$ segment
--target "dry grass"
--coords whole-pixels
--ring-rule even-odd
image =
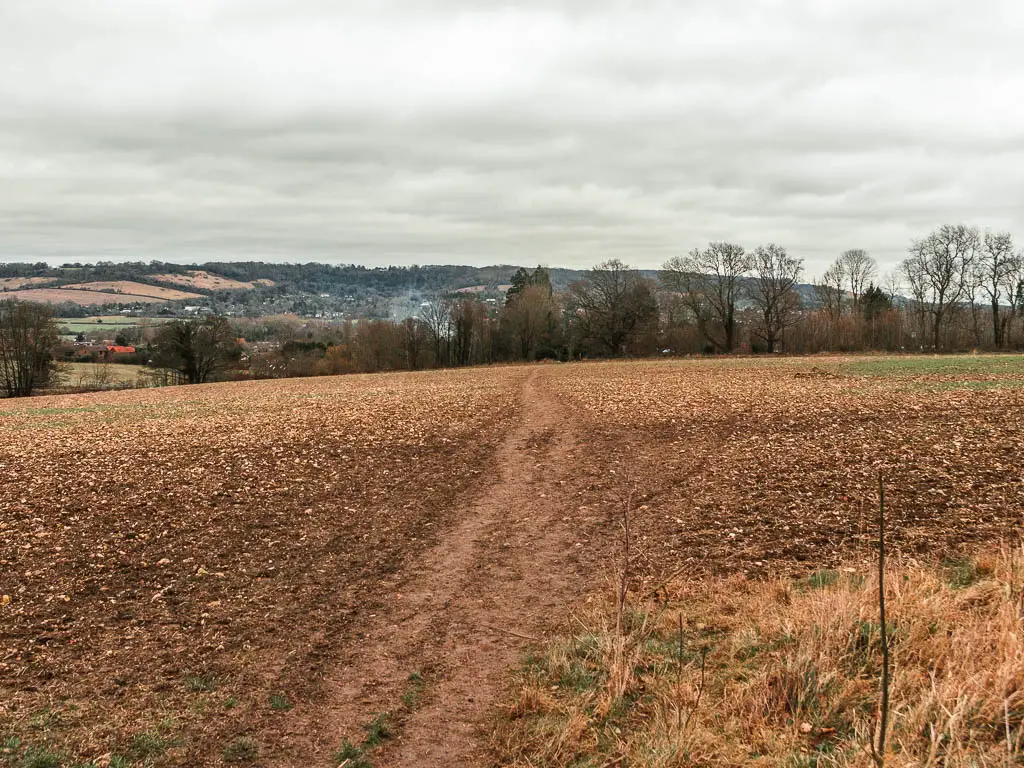
[[[203,298],[200,294],[183,291],[131,281],[93,281],[63,286],[68,290],[81,290],[99,292],[108,292],[148,297],[167,301]]]
[[[144,366],[113,363],[70,363],[65,366],[63,383],[68,386],[79,387],[112,388],[137,384],[141,374],[147,370]]]
[[[190,270],[184,274],[157,274],[149,275],[148,278],[156,281],[203,290],[252,290],[257,284],[274,286],[273,281],[265,280],[259,280],[251,282],[235,280],[202,270]]]
[[[61,288],[22,289],[4,298],[17,298],[18,300],[52,304],[71,303],[84,307],[129,304],[157,304],[168,300],[156,297],[123,293],[105,292],[93,290],[77,290]]]
[[[799,580],[752,581],[740,575],[674,586],[667,604],[648,604],[625,616],[626,633],[617,634],[614,606],[596,607],[575,621],[573,636],[554,639],[516,675],[506,712],[493,737],[502,766],[677,766],[696,765],[871,766],[870,745],[879,696],[880,642],[877,615],[877,583],[867,565],[817,573]],[[1024,652],[1021,581],[1024,574],[1024,548],[1007,549],[946,565],[896,562],[886,575],[893,673],[888,765],[1002,766],[1019,764],[1024,733]],[[696,707],[705,650],[706,676],[701,703]]]
[[[56,281],[56,278],[48,277],[10,277],[6,278],[0,278],[0,291],[16,290],[28,286],[32,286],[45,285]]]
[[[999,537],[1016,538],[1022,513],[1020,476],[1009,459],[1021,453],[1023,388],[1019,359],[1001,358],[929,358],[927,363],[834,357],[809,359],[653,361],[558,366],[550,370],[551,386],[577,418],[588,448],[575,469],[588,483],[579,500],[581,509],[605,510],[607,536],[585,539],[592,563],[622,556],[614,530],[623,476],[637,488],[631,557],[633,605],[625,635],[617,635],[614,604],[589,606],[575,621],[573,634],[551,642],[519,672],[494,739],[502,765],[535,766],[871,766],[869,745],[879,698],[880,642],[872,565],[858,561],[875,539],[871,522],[879,470],[887,477],[889,544],[893,553],[887,609],[895,669],[887,765],[1009,765],[1006,730],[1015,760],[1024,710],[1019,604],[1024,556],[984,556],[940,566],[937,553],[996,552]],[[645,588],[682,572],[658,605],[638,600]],[[706,683],[701,704],[693,711],[706,647]],[[679,649],[679,616],[684,624],[682,654]]]

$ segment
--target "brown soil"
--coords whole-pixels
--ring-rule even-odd
[[[621,495],[634,492],[632,589],[650,587],[682,568],[686,577],[740,571],[756,576],[828,566],[865,548],[879,471],[889,484],[893,556],[939,557],[960,545],[991,540],[1013,530],[1024,511],[1024,483],[1015,469],[1024,447],[1024,386],[1015,378],[988,389],[934,387],[919,379],[818,377],[807,361],[697,362],[520,367],[230,384],[12,402],[0,410],[0,590],[12,599],[0,609],[0,740],[9,729],[30,743],[50,743],[83,762],[123,749],[173,715],[172,745],[152,765],[220,765],[222,749],[237,739],[254,739],[261,766],[328,765],[344,738],[358,745],[377,713],[389,712],[394,733],[370,755],[375,767],[488,764],[487,729],[508,666],[536,639],[562,626],[581,597],[606,588]],[[413,672],[422,678],[422,699],[402,701]],[[278,691],[296,706],[288,711],[267,704]],[[216,682],[213,690],[195,689],[205,676]]]
[[[656,581],[674,573],[690,577],[741,572],[754,577],[804,573],[809,569],[835,566],[872,549],[879,474],[885,481],[892,552],[918,558],[940,558],[1004,536],[1015,537],[1024,518],[1024,480],[1012,467],[1024,448],[1024,371],[1013,371],[991,388],[977,389],[962,375],[938,388],[923,376],[825,377],[814,375],[814,358],[761,361],[632,362],[553,369],[547,385],[561,398],[590,447],[576,471],[590,480],[584,504],[608,510],[627,486],[637,489],[634,525],[639,569]]]
[[[335,749],[344,737],[357,744],[363,735],[359,728],[380,712],[395,711],[410,673],[422,675],[428,683],[422,703],[404,716],[394,739],[372,757],[377,766],[482,765],[488,761],[486,727],[510,664],[515,662],[525,647],[561,622],[584,586],[569,509],[572,496],[566,478],[579,450],[573,430],[541,383],[543,373],[535,369],[523,387],[521,423],[497,449],[491,483],[457,510],[450,532],[406,571],[404,578],[392,588],[390,608],[370,623],[360,645],[327,678],[327,702],[314,729]]]
[[[261,765],[277,758],[294,765],[293,730],[323,699],[320,680],[355,644],[370,615],[380,610],[381,591],[446,532],[461,501],[473,492],[517,417],[524,368],[221,384],[5,401],[0,412],[0,558],[0,617],[0,745],[9,737],[64,754],[72,764],[101,760],[105,754],[132,755],[133,744],[154,734],[168,744],[164,752],[146,758],[155,766],[220,766],[222,749],[243,738],[258,744]],[[281,694],[294,706],[291,710],[271,707],[270,696]]]

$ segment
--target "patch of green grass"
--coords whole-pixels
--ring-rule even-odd
[[[171,747],[180,745],[180,740],[163,735],[156,731],[148,731],[134,735],[125,752],[126,756],[133,760],[143,760],[161,756]]]
[[[823,768],[827,766],[845,765],[846,761],[841,759],[846,755],[841,749],[837,749],[835,744],[830,741],[823,741],[808,752],[800,752],[791,754],[785,763],[786,768]]]
[[[31,747],[26,750],[17,763],[18,768],[60,768],[63,762],[63,756],[44,747]]]
[[[980,391],[998,389],[1014,389],[1024,387],[1024,380],[1012,379],[1000,379],[996,380],[959,380],[937,381],[927,380],[913,381],[906,385],[896,388],[896,392],[938,392],[964,390]]]
[[[346,768],[373,768],[372,761],[364,754],[363,750],[357,747],[347,740],[345,740],[338,751],[333,755],[333,763],[339,766],[343,765]]]
[[[750,642],[738,648],[735,653],[735,657],[742,662],[753,660],[765,653],[776,653],[796,643],[798,639],[787,633],[772,637],[764,637],[756,634],[751,637]]]
[[[27,409],[24,413],[28,415],[56,415],[70,413],[79,413],[98,412],[99,409],[93,406],[88,406],[84,407],[69,407],[65,408],[57,407],[47,407]]]
[[[394,735],[396,728],[388,712],[377,713],[370,722],[362,726],[365,736],[361,745],[357,746],[346,739],[334,756],[334,765],[343,765],[347,768],[374,768],[369,754]],[[409,711],[417,702],[427,681],[418,673],[411,673],[408,678],[409,686],[403,698],[403,703]]]
[[[964,589],[978,582],[984,575],[975,561],[969,558],[947,558],[941,563],[946,573],[948,584],[955,589]]]
[[[184,677],[184,684],[187,691],[194,692],[211,692],[216,690],[217,681],[214,675],[207,673],[199,674],[186,674]]]
[[[60,712],[48,706],[33,715],[30,720],[30,725],[35,728],[40,729],[45,729],[57,727],[61,724],[62,717]]]
[[[368,747],[376,747],[392,736],[393,730],[388,712],[377,714],[371,722],[363,726],[366,733],[364,740],[364,744]]]
[[[22,740],[17,735],[11,735],[9,736],[5,736],[0,742],[0,754],[7,754],[20,748],[22,744]]]
[[[421,701],[427,684],[424,678],[418,672],[412,672],[407,679],[407,686],[401,698],[403,705],[410,710],[414,709]]]
[[[139,318],[115,316],[92,316],[94,317],[56,318],[55,322],[59,328],[67,328],[73,333],[86,332],[100,330],[118,330],[138,326],[144,321],[153,324],[167,322],[157,318]]]
[[[598,636],[592,633],[584,633],[579,635],[573,635],[571,645],[571,651],[573,657],[586,660],[597,661],[600,657],[600,649]]]
[[[868,620],[857,620],[850,631],[848,649],[849,655],[846,659],[844,664],[849,674],[854,676],[867,672],[875,675],[881,655],[881,623]],[[898,627],[894,622],[886,621],[887,637],[891,648],[900,641],[900,633]]]
[[[294,706],[293,702],[288,697],[279,693],[270,695],[269,700],[271,708],[277,711],[290,711]]]
[[[238,705],[238,699],[234,696],[228,696],[224,701],[222,706],[226,709],[231,709]]]
[[[920,356],[893,356],[863,359],[840,365],[841,374],[855,376],[906,376],[970,374],[1001,374],[1024,375],[1024,355],[922,355]]]
[[[586,691],[597,687],[598,682],[602,681],[603,677],[597,674],[597,672],[574,660],[558,677],[556,683],[561,688],[570,689],[578,693],[582,693]]]
[[[838,571],[830,569],[821,569],[811,573],[804,582],[805,586],[811,589],[821,589],[835,585],[838,581],[840,575]]]
[[[243,763],[255,761],[258,757],[259,753],[258,744],[250,737],[244,736],[236,739],[232,742],[224,747],[222,751],[222,756],[225,762],[232,763]]]

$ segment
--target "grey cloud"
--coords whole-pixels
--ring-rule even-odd
[[[1024,157],[1024,112],[1014,94],[1024,90],[1024,62],[1017,52],[1024,12],[1011,2],[884,2],[521,2],[500,7],[468,2],[284,2],[257,0],[193,4],[154,0],[68,4],[42,0],[10,0],[0,6],[0,258],[331,259],[375,264],[448,261],[534,263],[583,267],[614,256],[648,268],[710,239],[784,243],[815,272],[846,247],[865,247],[889,267],[902,257],[909,240],[942,222],[963,220],[1024,233],[1024,182],[1016,171]]]

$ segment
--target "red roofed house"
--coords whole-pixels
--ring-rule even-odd
[[[133,346],[107,345],[100,355],[104,360],[109,361],[113,359],[117,355],[134,354],[136,350]]]

